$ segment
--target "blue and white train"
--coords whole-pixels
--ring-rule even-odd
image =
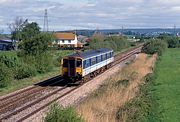
[[[62,73],[63,77],[74,79],[78,79],[93,77],[109,68],[114,60],[113,51],[114,50],[106,48],[102,48],[100,49],[87,51],[85,52],[75,53],[71,55],[64,57],[61,62],[62,62]]]

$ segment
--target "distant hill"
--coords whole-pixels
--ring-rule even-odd
[[[120,29],[105,29],[99,30],[97,31],[99,32],[106,35],[109,34],[123,33],[128,35],[132,35],[143,34],[152,35],[160,33],[165,33],[174,34],[174,29],[170,28],[162,29],[164,28],[154,28],[150,29],[122,29],[124,30]],[[73,31],[77,33],[75,34],[87,36],[91,36],[98,30],[75,30],[77,31]],[[180,28],[177,28],[175,31],[175,33],[180,33]],[[72,32],[72,30],[68,30],[66,31],[59,31],[62,32]]]

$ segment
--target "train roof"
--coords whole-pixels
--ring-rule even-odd
[[[107,48],[99,48],[101,49],[87,51],[85,52],[81,52],[72,54],[67,57],[80,57],[84,59],[92,57],[97,55],[101,55],[100,54],[112,51],[114,50]]]

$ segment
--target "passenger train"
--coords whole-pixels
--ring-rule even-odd
[[[100,49],[87,51],[85,52],[81,52],[72,54],[63,58],[62,59],[61,64],[62,62],[62,76],[65,78],[71,79],[74,81],[80,80],[83,79],[87,79],[91,77],[93,77],[109,68],[114,60],[113,51],[114,50],[106,48],[102,48]]]

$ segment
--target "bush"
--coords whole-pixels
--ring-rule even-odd
[[[21,62],[17,56],[16,52],[11,52],[8,51],[4,52],[0,52],[0,62],[5,64],[8,68],[13,68],[18,67],[21,63]]]
[[[60,61],[61,63],[62,56],[61,55],[59,56],[55,59],[53,61],[54,66],[59,67],[60,65]]]
[[[36,72],[36,68],[34,66],[26,64],[20,64],[22,65],[17,68],[16,69],[15,75],[15,79],[20,79],[27,78],[33,76],[35,76]]]
[[[115,51],[121,51],[121,50],[126,48],[130,46],[130,44],[126,38],[125,37],[117,36],[113,36],[111,37],[106,37],[104,40],[96,38],[95,37],[91,39],[90,45],[89,45],[91,49],[107,48],[110,48],[114,50]]]
[[[52,57],[50,54],[45,53],[40,55],[39,55],[35,57],[36,62],[35,65],[36,68],[38,73],[43,73],[47,72],[51,70],[53,66]]]
[[[9,84],[12,79],[12,73],[10,69],[4,64],[0,62],[0,87],[5,87]]]
[[[151,40],[149,41],[143,45],[142,52],[149,54],[152,54],[157,53],[158,55],[162,55],[163,51],[165,51],[165,50],[167,47],[167,43],[165,41],[161,40]]]
[[[168,48],[178,48],[180,44],[180,42],[178,38],[171,38],[173,39],[169,39],[167,42],[168,44]]]
[[[80,118],[72,107],[64,108],[60,106],[56,105],[58,104],[53,104],[55,105],[52,105],[50,111],[45,118],[45,122],[81,122],[83,121],[81,117]]]

